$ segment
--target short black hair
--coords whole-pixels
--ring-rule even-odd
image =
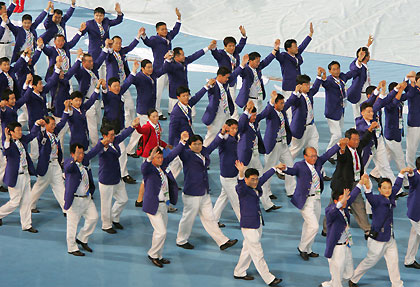
[[[249,59],[250,61],[254,60],[258,58],[261,58],[261,55],[257,52],[252,52],[250,53],[249,54]]]
[[[24,20],[28,20],[32,21],[32,16],[29,14],[24,14],[21,19],[22,23]]]
[[[147,116],[149,117],[155,112],[159,112],[154,108],[152,108],[147,111]]]
[[[225,76],[226,75],[231,73],[231,69],[228,68],[224,66],[220,67],[217,71],[217,75]]]
[[[116,82],[120,83],[120,80],[116,77],[111,77],[108,81],[108,86],[110,86],[114,83]]]
[[[226,120],[225,124],[229,126],[236,125],[238,125],[238,121],[237,120],[232,118],[233,119],[230,119]]]
[[[70,94],[70,99],[72,100],[76,98],[79,98],[83,100],[83,98],[84,98],[82,93],[79,91],[75,91]]]
[[[337,200],[338,201],[340,196],[344,194],[344,191],[341,187],[340,189],[334,190],[332,190],[332,192],[331,196],[333,200]]]
[[[74,154],[76,150],[76,148],[82,148],[84,151],[84,146],[82,144],[78,143],[74,143],[70,145],[70,154]]]
[[[361,47],[357,50],[356,54],[356,58],[357,58],[360,51],[363,50],[365,52],[365,56],[362,60],[362,61],[366,59],[366,57],[368,57],[370,55],[368,47]]]
[[[293,43],[297,44],[296,40],[294,39],[289,39],[285,41],[284,45],[284,49],[287,51],[289,47],[290,49]]]
[[[47,115],[48,116],[44,116],[44,120],[47,124],[51,123],[49,122],[53,120],[54,122],[55,120],[55,118],[51,116]]]
[[[94,14],[98,13],[103,14],[105,14],[105,12],[104,8],[100,7],[98,7],[94,9]]]
[[[54,9],[53,14],[63,15],[63,11],[59,9]]]
[[[157,30],[160,26],[166,26],[166,23],[164,22],[157,22],[155,26]]]
[[[8,127],[9,131],[15,131],[15,128],[19,127],[23,127],[22,126],[19,122],[11,122],[7,124],[7,129]]]
[[[303,155],[307,155],[307,150],[310,149],[315,149],[313,150],[317,151],[314,147],[310,146],[308,146],[304,148],[303,151]]]
[[[181,86],[177,88],[176,92],[176,96],[179,97],[181,94],[186,93],[190,93],[190,92],[189,88],[188,88],[184,86]]]
[[[305,83],[310,83],[311,79],[308,75],[304,74],[303,75],[299,75],[296,77],[296,81],[297,85]]]
[[[420,78],[420,72],[417,72],[416,75],[415,79],[417,82]]]
[[[173,49],[174,56],[176,56],[180,54],[182,53],[180,52],[184,50],[180,47],[177,47]]]
[[[116,39],[116,38],[121,40],[122,42],[122,38],[120,36],[116,35],[112,37],[112,40]]]
[[[245,177],[248,178],[249,178],[249,177],[254,175],[259,176],[259,173],[257,169],[253,168],[248,168],[245,172]]]
[[[43,80],[42,79],[39,75],[33,75],[32,83],[34,87],[35,86],[38,85],[39,82]]]
[[[388,86],[388,91],[390,92],[399,84],[396,82],[391,82]]]
[[[363,111],[367,108],[371,107],[372,109],[373,107],[374,106],[370,103],[365,101],[365,102],[362,103],[360,107],[360,110]]]
[[[1,98],[1,100],[4,100],[9,101],[10,95],[14,95],[14,92],[8,88],[6,88],[3,92]]]
[[[388,178],[381,178],[378,183],[378,188],[381,188],[383,183],[388,182],[392,187],[392,181]]]
[[[366,95],[371,95],[377,87],[372,85],[370,87],[369,85],[366,89]]]
[[[109,132],[113,130],[115,131],[115,129],[113,125],[107,124],[103,124],[100,129],[100,132],[102,136],[107,135],[108,135]]]
[[[145,68],[147,65],[148,64],[152,64],[152,62],[150,60],[146,59],[145,59],[141,61],[141,68]]]
[[[195,142],[197,141],[201,141],[202,144],[203,142],[203,140],[201,136],[197,134],[193,134],[190,138],[189,136],[188,143],[188,145],[190,145]]]
[[[339,62],[337,61],[331,61],[328,65],[328,70],[331,70],[333,65],[338,65],[338,67],[341,67]]]
[[[352,128],[348,129],[345,133],[345,138],[351,139],[351,136],[354,134],[356,134],[360,136],[359,132],[354,128]]]
[[[157,154],[163,154],[163,151],[159,146],[156,151]],[[149,157],[153,151],[153,149],[150,149],[149,153]]]
[[[234,37],[228,36],[229,37],[225,37],[223,41],[224,46],[226,47],[228,44],[233,43],[235,45],[237,44],[236,39]]]
[[[5,2],[1,1],[3,2],[0,2],[0,9],[2,9],[4,5],[5,6],[6,6]]]
[[[257,109],[254,104],[253,110],[252,108],[251,113],[256,113],[257,111]],[[246,104],[243,109],[245,111],[247,107]]]
[[[4,62],[10,62],[10,59],[7,57],[1,57],[0,60],[0,65]]]
[[[282,94],[278,93],[277,94],[277,95],[275,99],[275,103],[276,103],[281,100],[284,100],[284,96]]]
[[[54,40],[57,40],[55,39],[62,37],[65,41],[65,36],[62,34],[57,34],[54,36]]]
[[[420,170],[420,157],[417,157],[416,162],[416,169]]]
[[[84,62],[85,61],[87,57],[92,57],[92,55],[88,53],[84,53],[82,57],[82,62]]]

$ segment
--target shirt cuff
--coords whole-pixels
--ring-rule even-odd
[[[134,76],[136,76],[136,73],[133,69],[133,72],[132,70],[130,74]]]
[[[220,132],[218,135],[220,139],[224,139],[224,138],[226,134],[224,135],[223,136]]]
[[[356,60],[355,64],[359,69],[363,66],[358,62],[360,61]]]
[[[152,161],[148,158],[145,160],[150,163]]]
[[[47,13],[50,12],[46,9],[43,10]]]
[[[337,202],[336,207],[338,209],[339,209],[343,206],[341,202]]]
[[[247,39],[247,36],[243,36],[243,34],[241,38],[246,39]]]
[[[244,180],[245,177],[240,177],[239,175],[238,180]]]
[[[398,175],[399,178],[404,178],[405,175],[400,173]]]
[[[182,23],[181,20],[178,19],[176,22],[178,23]]]
[[[109,49],[107,47],[103,47],[105,48],[102,48],[102,51],[106,53],[109,53]]]
[[[372,183],[369,179],[370,183],[370,188],[369,189],[365,188],[365,193],[371,193],[372,191]]]
[[[209,88],[206,84],[204,87],[208,92]]]
[[[376,88],[373,93],[376,97],[379,93],[379,90]]]
[[[101,86],[102,93],[107,93],[109,91],[107,89],[103,89]]]
[[[322,81],[323,80],[321,76],[317,76],[316,78]]]
[[[136,36],[135,39],[135,40],[140,41],[140,38]]]
[[[208,47],[204,47],[206,48],[203,48],[204,53],[205,53],[209,50]]]
[[[387,95],[386,94],[382,94],[382,92],[379,96],[380,99],[385,99]]]
[[[97,88],[95,88],[94,92],[97,93],[99,93],[101,91]]]
[[[77,34],[81,36],[82,36],[82,32],[80,31],[78,31]]]
[[[6,141],[6,139],[3,144],[3,148],[6,149],[8,149],[10,146],[10,141]]]
[[[251,115],[250,114],[247,109],[246,111],[245,109],[244,114],[248,116],[249,119]]]
[[[185,147],[186,142],[184,142],[181,140],[180,139],[180,144],[184,145]]]
[[[1,25],[4,29],[6,27],[7,23],[3,21],[2,21]]]
[[[141,39],[144,39],[142,40],[146,39],[147,35],[146,37],[146,34],[142,34],[141,37]]]

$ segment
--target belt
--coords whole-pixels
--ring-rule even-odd
[[[277,139],[276,141],[277,143],[282,142],[282,139]]]
[[[0,42],[0,44],[10,44],[12,42]]]
[[[27,173],[29,172],[26,170],[23,171],[18,173],[20,175]]]
[[[335,245],[346,245],[348,243],[344,242],[342,243],[338,243]]]
[[[54,159],[49,160],[49,164],[50,163],[54,162],[59,160],[56,158]]]
[[[159,203],[165,203],[167,201],[159,201]]]
[[[85,198],[89,197],[87,196],[89,195],[78,195],[74,194],[74,197]]]
[[[314,124],[314,120],[313,120],[308,124],[303,125],[306,126],[304,127]]]
[[[307,197],[311,197],[317,195],[315,194],[308,194]]]
[[[253,99],[258,100],[258,98],[249,96],[249,99]]]

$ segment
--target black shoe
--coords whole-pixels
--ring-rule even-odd
[[[409,265],[405,265],[406,268],[409,268],[420,269],[420,264],[415,261],[413,261],[415,262]]]
[[[276,172],[277,177],[282,180],[285,180],[285,176],[284,173],[280,173]]]
[[[368,215],[369,219],[373,220],[371,219],[373,218],[372,214],[370,214]]]
[[[163,258],[158,260],[163,264],[170,264],[171,263],[170,260]]]
[[[177,211],[178,211],[178,209],[170,205],[168,207],[168,213],[173,213]]]
[[[220,250],[224,250],[230,247],[231,247],[237,243],[239,241],[236,239],[232,240],[228,240],[227,242],[220,246]]]
[[[224,228],[225,226],[225,224],[218,222],[218,227],[220,228]]]
[[[397,199],[407,196],[409,193],[405,191],[402,192],[396,195],[396,199]]]
[[[70,254],[76,256],[85,256],[85,253],[82,252],[78,250],[73,252],[67,252]]]
[[[32,209],[31,208],[31,213],[40,213],[40,211],[36,208]]]
[[[117,231],[111,227],[112,228],[106,229],[101,229],[104,231],[110,234],[114,234],[118,232]]]
[[[125,183],[131,184],[135,184],[136,182],[136,180],[129,175],[126,176],[122,178]]]
[[[302,252],[298,249],[300,248],[297,248],[299,252],[299,253],[303,260],[307,261],[309,260],[309,256],[308,256],[307,252]]]
[[[319,257],[319,254],[312,252],[307,255],[310,257],[315,258]]]
[[[27,231],[31,233],[38,233],[38,230],[34,229],[36,228],[31,227],[22,231]]]
[[[139,158],[140,156],[136,154],[138,153],[133,153],[135,154],[126,154],[129,156],[133,158]]]
[[[165,121],[166,119],[167,121],[167,117],[162,114],[162,115],[159,116],[159,120]]]
[[[324,175],[326,176],[323,176],[323,180],[326,181],[331,181],[332,178],[328,176]]]
[[[121,224],[117,222],[113,222],[113,224],[116,229],[120,229],[121,230],[125,228],[121,225]]]
[[[81,245],[84,250],[89,252],[93,252],[93,250],[89,247],[87,243],[84,243],[77,239],[76,238],[76,243]]]
[[[325,233],[324,230],[322,230],[321,235],[324,237],[328,236],[327,235],[326,231]]]
[[[273,205],[273,206],[266,210],[266,212],[270,212],[274,210],[276,210],[282,208],[282,207],[280,204],[279,206]]]
[[[0,192],[8,192],[8,189],[2,186],[0,186]]]
[[[194,246],[188,242],[184,244],[177,244],[177,246],[185,249],[194,249]]]
[[[333,158],[328,159],[328,161],[333,165],[337,164],[336,163],[336,160]]]
[[[136,199],[135,203],[135,207],[142,207],[143,206],[143,202],[138,202]]]
[[[292,198],[294,196],[292,195],[287,195],[288,198]]]
[[[163,268],[163,264],[161,262],[158,258],[153,258],[149,256],[148,257],[154,265],[160,268]]]
[[[277,278],[276,278],[268,285],[271,286],[276,286],[283,281],[281,280],[283,279]]]
[[[365,240],[368,240],[369,236],[369,233],[365,233],[364,236]]]
[[[67,217],[67,214],[65,213],[62,214],[64,215],[62,216]]]
[[[247,280],[254,280],[254,277],[249,275],[244,275],[246,276],[234,276],[234,279]]]
[[[380,180],[380,178],[374,176],[370,174],[369,173],[369,177],[376,181],[378,184]],[[351,282],[350,280],[349,282]]]
[[[349,287],[357,287],[359,286],[355,283],[353,283],[350,279],[349,282]]]
[[[270,194],[269,198],[272,200],[276,200],[278,198],[276,196],[272,194],[271,196]]]
[[[2,219],[0,219],[0,226],[2,226],[3,222],[2,223]]]
[[[403,189],[409,190],[409,185],[407,185],[403,187],[405,188]]]

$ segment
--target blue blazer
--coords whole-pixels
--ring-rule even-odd
[[[266,130],[264,136],[264,143],[266,154],[269,154],[274,148],[277,142],[277,136],[280,129],[281,121],[273,105],[269,101],[265,109],[265,113],[267,114],[266,119]],[[286,113],[283,109],[281,112],[283,116],[285,123],[286,134],[287,144],[290,144],[292,137],[292,135]]]
[[[402,137],[403,133],[403,128],[400,128],[399,125],[400,118],[403,119],[403,109],[404,103],[402,102],[406,100],[406,94],[403,94],[399,100],[395,98],[397,91],[393,90],[386,97],[382,99],[378,97],[374,104],[374,110],[380,111],[383,107],[385,112],[385,128],[383,129],[384,137],[388,140],[393,140],[399,142],[401,142]]]
[[[351,85],[347,91],[347,97],[348,101],[354,104],[359,102],[361,98],[361,95],[364,84],[366,82],[367,78],[367,69],[365,65],[364,65],[360,68],[359,69],[356,65],[357,57],[350,65],[350,67],[349,67],[351,71],[355,71],[359,70],[359,71],[358,75],[354,77]]]
[[[77,79],[79,87],[79,91],[85,96],[86,96],[91,84],[91,78],[92,78],[88,71],[83,67],[81,63],[77,62],[72,66],[76,65],[77,69],[75,73],[75,78]],[[100,78],[98,72],[98,70],[104,61],[108,54],[108,53],[102,50],[98,58],[94,59],[94,65],[91,71],[94,73],[98,80]]]
[[[117,59],[113,53],[109,53],[107,57],[105,62],[106,64],[106,78],[107,82],[111,77],[115,77],[119,79],[119,71]],[[124,68],[124,70],[126,77],[130,74],[130,70],[127,61],[126,55],[136,47],[139,42],[136,38],[128,46],[122,47],[119,53],[123,62]]]
[[[37,48],[34,53],[32,57],[31,64],[24,62],[22,67],[18,70],[15,71],[15,75],[17,79],[17,86],[20,90],[23,87],[26,80],[27,75],[30,74],[34,75],[35,73],[35,68],[34,70],[35,65],[38,61],[42,53],[42,50]],[[16,63],[20,62],[18,60]],[[21,96],[22,92],[20,92]]]
[[[254,75],[251,69],[248,64],[244,68],[241,73],[242,81],[242,86],[237,96],[235,101],[238,106],[242,108],[246,105],[249,99],[249,95],[250,89],[254,81]],[[275,57],[271,52],[264,60],[262,60],[256,70],[259,79],[261,84],[263,95],[263,99],[265,99],[266,95],[262,78],[262,69],[268,66]],[[259,112],[261,111],[256,111]]]
[[[347,225],[346,222],[339,209],[337,209],[336,205],[333,201],[332,203],[328,205],[325,209],[325,213],[327,225],[327,229],[328,231],[326,241],[326,249],[324,255],[327,258],[331,258],[335,247],[339,240]],[[359,187],[356,186],[350,193],[350,197],[345,208],[343,210],[347,219],[350,226],[350,213],[348,208],[354,201],[358,195],[361,191]]]
[[[135,85],[137,93],[136,104],[136,113],[143,115],[147,115],[147,113],[150,109],[155,108],[156,102],[156,83],[157,79],[162,75],[161,70],[159,71],[154,70],[150,77],[146,76],[142,71],[138,72],[135,77],[132,78],[132,84]]]
[[[3,148],[3,152],[6,157],[7,162],[5,171],[3,179],[4,184],[12,188],[16,186],[17,179],[20,166],[20,154],[16,144],[12,139],[8,148]],[[35,169],[32,161],[27,150],[27,146],[38,134],[40,130],[40,126],[34,125],[28,135],[22,135],[20,141],[23,145],[25,149],[26,154],[26,158],[28,165],[28,170],[30,175],[35,175]]]
[[[238,176],[238,171],[235,167],[235,163],[238,158],[238,138],[229,135],[221,141],[218,147],[219,151],[220,173],[222,177],[228,178],[232,178]]]
[[[418,208],[420,205],[420,191],[419,193],[420,184],[419,186],[420,180],[420,175],[418,171],[415,171],[413,176],[408,176],[410,190],[409,188],[409,195],[407,199],[407,217],[412,220],[416,222],[420,221],[420,209]]]
[[[65,203],[64,205],[64,209],[67,210],[71,207],[75,194],[82,180],[82,176],[78,167],[72,156],[64,161],[65,185],[65,192],[64,199]],[[102,141],[98,141],[98,142],[94,148],[85,154],[82,163],[85,169],[87,170],[89,179],[89,194],[93,195],[95,189],[95,185],[93,179],[92,172],[89,166],[90,164],[90,160],[98,154],[103,147]]]
[[[52,18],[53,14],[49,14],[45,20],[44,22],[44,26],[46,30],[46,31],[43,35],[39,36],[43,39],[44,43],[48,43],[52,39],[58,34],[58,30],[57,26],[52,20]],[[66,23],[73,14],[73,13],[75,9],[74,7],[70,6],[66,13],[62,18],[60,23],[59,24],[63,29],[64,30],[65,38],[67,41],[66,32]]]
[[[377,147],[377,140],[376,133],[373,131],[372,133],[371,142],[364,147],[362,155],[361,161],[362,159],[362,165],[364,166],[367,162],[372,152],[371,150],[373,146]],[[361,115],[359,117],[355,119],[356,127],[356,128],[359,133],[361,139],[364,135],[367,131],[369,126],[368,125]]]
[[[413,87],[411,85],[407,85],[407,90],[406,95],[408,102],[408,108],[407,125],[411,127],[420,127],[420,115],[419,111],[420,103],[420,87],[417,86]]]
[[[13,79],[13,91],[16,97],[18,100],[21,96],[23,84],[21,87],[16,77],[17,72],[23,70],[26,64],[27,64],[25,58],[23,57],[19,57],[19,58],[14,65],[15,66],[11,66],[9,72],[8,71],[9,76]],[[6,76],[1,70],[0,72],[0,91],[4,91],[4,90],[9,88],[8,81]],[[25,75],[25,79],[23,82],[27,79]]]
[[[298,209],[302,209],[306,202],[311,186],[312,178],[312,174],[304,159],[300,161],[296,162],[292,168],[288,167],[284,172],[284,173],[292,176],[296,176],[297,185],[291,201]],[[340,147],[338,145],[334,145],[334,146],[324,153],[323,155],[319,156],[314,166],[317,172],[320,179],[321,191],[322,192],[324,188],[323,177],[321,171],[324,163],[335,154],[339,151]]]
[[[161,188],[162,182],[159,173],[157,169],[152,163],[145,160],[141,167],[141,171],[142,171],[145,189],[143,200],[143,211],[150,214],[155,215],[157,211],[159,203],[159,195]],[[169,163],[184,150],[185,146],[180,143],[164,158],[161,168],[167,176],[169,189],[169,196],[171,204],[176,205],[178,198],[178,187],[176,181],[168,167]]]
[[[259,197],[263,196],[262,195],[262,186],[275,172],[273,168],[271,168],[263,174],[259,179],[257,187],[258,195],[252,187],[247,186],[244,179],[238,180],[238,184],[236,186],[236,191],[238,195],[239,199],[240,209],[240,227],[243,228],[258,229],[260,226],[260,222],[264,223],[261,211],[259,201],[260,203]]]
[[[302,54],[312,39],[311,37],[307,36],[299,46],[298,49],[298,53],[295,57],[296,59],[286,52],[276,52],[276,58],[279,62],[283,79],[282,84],[282,89],[286,91],[294,91],[296,86],[296,77],[301,74],[300,66],[303,64]]]

